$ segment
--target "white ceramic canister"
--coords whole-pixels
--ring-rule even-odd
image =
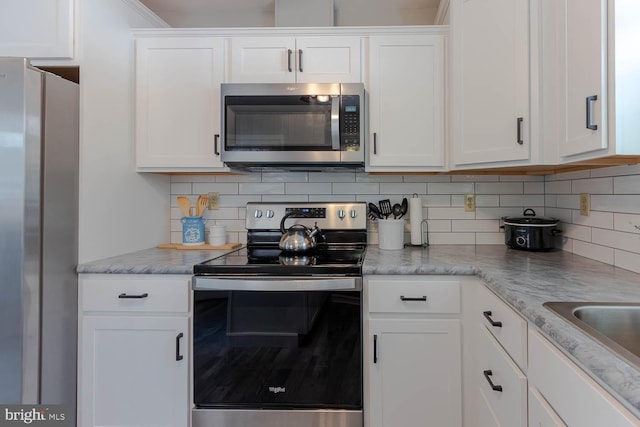
[[[380,249],[389,250],[396,250],[403,249],[404,245],[404,229],[405,219],[377,219],[378,227],[378,244]]]
[[[226,244],[226,229],[225,225],[218,224],[214,225],[209,225],[209,244],[213,246],[220,246]]]

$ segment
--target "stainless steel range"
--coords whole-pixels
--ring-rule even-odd
[[[336,203],[247,203],[247,247],[194,266],[193,390],[194,404],[192,423],[194,427],[211,426],[281,427],[286,426],[362,427],[362,264],[366,248],[366,203]],[[297,245],[299,238],[306,243]]]

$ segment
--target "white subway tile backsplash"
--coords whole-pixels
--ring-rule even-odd
[[[573,209],[571,223],[592,227],[596,227],[609,229],[613,229],[614,220],[614,216],[612,212],[607,212],[591,211],[589,215],[587,216],[580,215],[580,210],[574,210]]]
[[[469,183],[455,183],[427,183],[427,194],[456,194],[475,193],[475,185],[473,182]]]
[[[239,183],[221,183],[215,182],[209,183],[193,182],[193,194],[206,194],[210,192],[217,192],[221,194],[238,194]]]
[[[544,206],[544,195],[534,194],[536,195],[499,195],[499,205],[502,207],[519,207]]]
[[[571,189],[572,185],[571,181],[551,181],[549,182],[545,182],[545,194],[571,194]]]
[[[572,181],[572,193],[575,194],[583,193],[600,194],[613,194],[613,179],[609,177],[603,178],[597,178],[577,180]]]
[[[614,250],[614,265],[621,268],[640,273],[640,255],[636,253],[632,253],[620,250]]]
[[[269,194],[284,194],[284,183],[277,182],[271,183],[239,183],[239,194],[258,194],[262,195]]]
[[[628,233],[640,233],[640,215],[618,213],[614,213],[614,229],[618,231],[622,231]]]
[[[614,261],[614,249],[607,247],[594,244],[577,240],[573,240],[573,253],[592,259],[605,263],[613,265]]]
[[[622,176],[614,178],[613,179],[614,194],[636,194],[640,193],[640,175],[634,175],[630,176]]]
[[[545,187],[544,182],[524,182],[524,194],[540,194],[544,195],[545,189]]]
[[[316,194],[331,194],[332,188],[332,183],[312,183],[290,182],[286,182],[285,185],[285,194],[303,194],[307,195]]]
[[[492,219],[494,220],[452,220],[452,232],[477,232],[486,233],[493,232],[495,233],[499,232],[499,220]]]
[[[429,219],[475,219],[475,212],[465,212],[462,207],[452,207],[448,208],[444,207],[428,207],[427,210]]]
[[[369,174],[361,172],[281,172],[265,171],[240,174],[204,175],[176,175],[171,177],[170,202],[170,233],[172,242],[181,242],[181,211],[177,206],[176,195],[185,195],[194,204],[198,194],[220,192],[220,209],[204,213],[212,221],[228,224],[228,239],[246,243],[244,224],[246,202],[275,201],[362,201],[376,203],[387,198],[396,203],[416,192],[422,200],[424,218],[428,220],[431,244],[504,244],[504,233],[498,229],[503,216],[522,216],[524,208],[532,207],[537,215],[557,218],[563,231],[561,245],[563,250],[635,271],[640,267],[640,164],[571,172],[547,176],[509,175],[433,175]],[[591,209],[589,216],[579,216],[579,193],[590,193]],[[466,192],[476,194],[476,212],[465,212],[463,208],[463,196]],[[377,224],[370,221],[369,243],[377,243]],[[410,225],[407,217],[407,230]]]
[[[636,194],[632,195],[593,195],[590,197],[592,210],[612,211],[612,212],[640,214],[640,194]]]
[[[186,195],[191,194],[192,188],[192,184],[190,183],[174,183],[172,182],[170,186],[171,195]]]
[[[593,243],[638,254],[640,254],[640,234],[633,234],[597,228],[593,228],[592,235],[592,241]]]
[[[476,194],[523,194],[524,186],[522,182],[511,182],[489,183],[480,182],[476,184]]]
[[[427,184],[421,183],[380,183],[380,193],[394,194],[401,195],[405,197],[411,197],[413,193],[420,194],[427,194]]]
[[[379,183],[363,183],[340,182],[332,184],[332,193],[335,194],[380,194]]]

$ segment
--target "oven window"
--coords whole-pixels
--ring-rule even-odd
[[[195,291],[193,352],[194,376],[194,402],[197,407],[240,408],[314,408],[362,409],[361,292],[281,292]]]
[[[308,151],[332,151],[331,120],[331,98],[327,96],[328,101],[318,101],[318,97],[304,96],[269,96],[239,97],[227,96],[225,100],[225,150]]]

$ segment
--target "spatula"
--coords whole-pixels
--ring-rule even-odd
[[[201,216],[205,211],[208,205],[208,196],[202,195],[200,195],[197,200],[196,207],[196,216]]]
[[[390,217],[389,216],[392,212],[392,207],[389,199],[387,199],[379,201],[379,205],[381,214],[386,218]]]
[[[179,207],[185,216],[188,217],[190,216],[190,200],[186,197],[182,196],[178,196],[177,198],[177,202]]]

